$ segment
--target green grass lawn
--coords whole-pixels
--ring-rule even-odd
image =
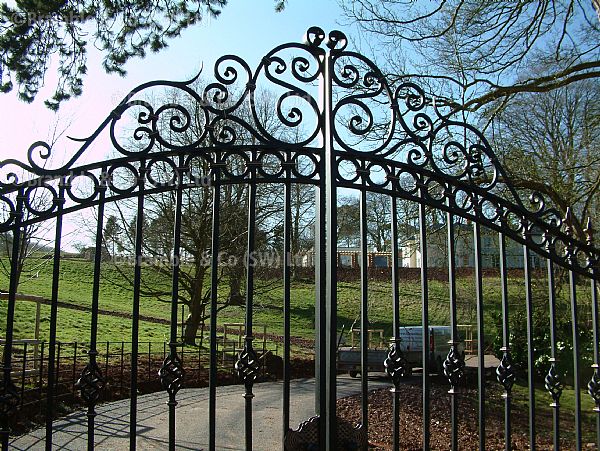
[[[560,399],[559,421],[560,436],[572,442],[575,438],[575,391],[569,387],[565,387]],[[542,386],[535,386],[535,406],[537,435],[546,434],[551,435],[553,430],[553,412],[554,408],[550,406],[552,399],[548,392]],[[582,434],[584,443],[594,443],[596,439],[595,428],[597,414],[594,410],[593,400],[586,391],[582,390],[580,395],[581,405]],[[521,381],[513,386],[512,403],[522,412],[528,412],[529,402],[528,386]],[[496,400],[491,401],[489,408],[503,409],[503,403],[497,395]],[[523,427],[528,425],[527,418],[523,418],[517,423]]]
[[[92,295],[93,262],[75,259],[62,259],[60,268],[59,293],[60,301],[90,308]],[[264,281],[257,279],[254,300],[254,324],[266,325],[269,333],[283,333],[283,285],[281,280]],[[102,263],[99,309],[128,314],[132,312],[133,289],[111,263]],[[312,281],[296,281],[292,283],[291,300],[292,335],[314,339],[315,287]],[[369,318],[372,328],[383,328],[388,339],[392,334],[392,287],[389,281],[370,281],[368,287]],[[52,283],[52,260],[30,259],[19,285],[19,293],[50,298]],[[500,280],[492,277],[483,280],[484,322],[487,343],[491,343],[499,332],[501,313]],[[420,324],[422,314],[421,283],[414,280],[401,280],[399,284],[400,298],[400,319],[402,324],[410,325]],[[360,281],[338,282],[338,330],[344,325],[348,328],[360,315]],[[90,313],[58,308],[58,339],[64,341],[87,340],[89,336]],[[456,279],[458,324],[476,324],[476,309],[474,280],[471,276]],[[429,324],[449,324],[449,296],[447,283],[431,280],[429,284]],[[98,334],[99,340],[128,340],[131,335],[131,319],[100,315]],[[18,301],[15,313],[15,338],[31,338],[33,334],[35,303]],[[171,317],[170,303],[160,301],[153,297],[142,297],[140,303],[140,315],[167,320]],[[167,276],[158,273],[148,266],[142,268],[142,285],[169,292],[170,281]],[[140,340],[162,340],[168,338],[169,326],[140,321]],[[218,324],[244,322],[245,306],[230,306],[218,313]],[[512,306],[524,305],[525,289],[522,278],[509,279],[509,298]],[[533,280],[533,293],[537,308],[547,309],[547,282],[542,278]],[[42,306],[41,336],[47,336],[49,321],[49,306]],[[580,290],[580,313],[584,315],[589,308],[589,291]],[[130,278],[133,274],[133,266],[123,264],[118,268]],[[0,275],[0,289],[5,291],[9,285],[6,275]],[[223,300],[228,293],[228,287],[223,286],[218,296]],[[0,315],[6,317],[6,301],[0,304]],[[565,300],[567,289],[559,292],[559,299]],[[5,322],[0,321],[0,334],[4,335]],[[178,309],[178,321],[181,321],[181,309]],[[205,288],[210,286],[207,273]]]

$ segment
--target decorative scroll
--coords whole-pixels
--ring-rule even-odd
[[[158,373],[162,387],[167,391],[172,399],[180,389],[182,387],[184,375],[184,371],[182,363],[176,353],[171,354],[166,357]]]
[[[503,348],[503,355],[499,365],[496,370],[497,379],[500,384],[504,387],[506,395],[510,395],[512,388],[514,384],[516,375],[515,371],[510,354],[506,348]]]
[[[561,382],[559,374],[557,373],[556,366],[553,361],[550,367],[548,373],[545,378],[545,387],[551,396],[553,400],[553,405],[558,406],[563,389],[563,385]]]
[[[319,449],[319,416],[314,416],[309,419],[301,423],[297,429],[288,431],[285,438],[285,449],[289,451],[294,451],[315,450]],[[337,417],[337,449],[342,450],[354,450],[365,449],[368,445],[366,430],[360,425],[355,427],[347,421]]]
[[[403,354],[402,350],[401,350],[398,342],[391,344],[387,357],[384,362],[384,365],[386,372],[391,378],[395,387],[398,388],[398,387],[403,377],[410,375],[411,371],[410,366]]]
[[[75,385],[80,391],[82,399],[86,402],[87,405],[95,405],[99,398],[101,392],[105,385],[105,382],[102,376],[100,369],[94,360],[85,367]]]
[[[258,360],[258,356],[256,352],[253,348],[250,340],[247,339],[243,350],[241,351],[235,364],[235,369],[239,377],[244,383],[248,391],[251,391],[251,388],[258,375],[260,369],[260,365]]]
[[[456,344],[452,344],[449,352],[446,359],[443,364],[443,368],[444,374],[448,380],[452,388],[450,389],[453,390],[457,386],[464,375],[464,371],[465,367],[464,357],[458,349]]]
[[[238,56],[226,55],[216,60],[212,73],[181,82],[154,81],[135,87],[115,108],[89,137],[72,140],[80,146],[66,164],[57,168],[49,167],[56,149],[40,140],[28,148],[26,164],[16,160],[0,160],[0,232],[10,231],[15,225],[14,213],[17,189],[25,187],[25,224],[50,218],[57,214],[58,186],[64,184],[69,205],[64,205],[64,214],[97,203],[103,182],[100,173],[104,166],[109,176],[107,202],[112,196],[136,195],[139,161],[175,169],[178,155],[185,154],[191,159],[204,159],[209,166],[215,163],[215,152],[225,152],[224,161],[237,161],[236,174],[226,179],[223,183],[248,182],[251,172],[248,165],[260,165],[255,177],[277,183],[285,176],[285,170],[273,171],[262,155],[281,160],[280,169],[289,164],[298,183],[318,183],[325,174],[319,174],[320,161],[324,156],[323,138],[331,132],[338,166],[334,175],[342,187],[359,187],[451,209],[456,213],[506,234],[560,265],[588,276],[600,261],[600,251],[589,243],[578,240],[564,228],[564,218],[540,193],[532,192],[526,197],[514,187],[487,140],[480,131],[438,104],[436,97],[414,82],[406,80],[391,84],[376,65],[363,55],[347,49],[348,39],[341,31],[332,31],[328,34],[318,27],[310,27],[303,43],[285,43],[266,53],[255,69]],[[109,134],[113,153],[108,160],[75,167],[100,134]],[[331,130],[326,130],[325,112],[317,91],[317,85],[329,86],[333,95]],[[179,183],[176,177],[164,180],[149,177],[147,181],[154,190],[168,189]],[[316,168],[308,174],[299,174],[300,156]],[[427,195],[420,199],[416,191],[419,186],[427,186]],[[185,180],[187,186],[197,186],[198,179]],[[250,150],[257,155],[253,162],[248,157]],[[210,170],[203,178],[210,182]]]

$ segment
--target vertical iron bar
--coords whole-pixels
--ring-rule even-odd
[[[40,352],[41,356],[40,359],[40,363],[39,386],[39,398],[40,414],[42,413],[42,409],[43,389],[43,385],[44,363],[45,341],[41,341]]]
[[[597,291],[597,280],[598,274],[596,269],[594,266],[591,282],[592,295],[591,295],[594,349],[594,361],[593,368],[594,372],[592,381],[588,385],[588,389],[591,394],[598,390],[598,386],[593,383],[600,385],[600,333],[598,304]],[[597,442],[597,447],[600,451],[600,404],[599,399],[595,399],[596,424]]]
[[[368,233],[367,226],[367,201],[366,180],[367,174],[363,168],[362,178],[362,182],[359,212],[360,224],[361,264],[361,324],[361,334],[360,338],[361,358],[361,423],[368,438],[368,362],[369,335],[368,332],[369,325],[368,314],[368,256],[367,237]],[[363,451],[366,451],[366,443]]]
[[[72,395],[74,398],[75,394],[76,386],[76,381],[75,379],[76,375],[77,353],[78,346],[78,342],[74,342],[73,357],[72,374],[71,379],[71,383]]]
[[[392,195],[391,201],[392,219],[391,223],[392,255],[392,287],[393,309],[393,345],[397,351],[400,349],[400,336],[399,332],[400,324],[399,286],[398,271],[400,264],[398,256],[397,199]],[[393,398],[393,451],[399,451],[399,446],[400,424],[399,419],[400,415],[399,408],[400,403],[399,398],[399,388],[397,384],[392,388]]]
[[[245,397],[245,427],[246,449],[248,451],[253,450],[253,418],[252,401],[254,397],[253,390],[253,384],[257,374],[258,370],[256,359],[256,354],[253,348],[253,310],[254,288],[254,262],[256,222],[256,196],[257,188],[256,171],[254,163],[251,168],[251,172],[248,199],[248,225],[247,229],[248,237],[246,261],[247,270],[246,293],[246,306],[244,346],[244,352],[246,360],[243,364],[245,367],[244,379],[245,387],[244,399]],[[256,162],[256,154],[253,153],[252,163]]]
[[[600,255],[596,253],[589,252],[587,262],[591,270],[591,291],[592,319],[593,352],[594,352],[593,358],[594,362],[592,366],[593,373],[592,377],[587,386],[588,392],[592,397],[595,403],[594,410],[596,413],[596,424],[597,446],[600,450],[600,343],[599,318],[597,293],[598,267]],[[585,230],[586,240],[586,244],[593,249],[594,239],[594,230],[592,224],[591,218],[588,217]]]
[[[429,299],[428,266],[427,229],[426,204],[424,203],[427,189],[423,184],[420,189],[419,216],[419,235],[421,259],[421,284],[422,316],[422,397],[423,401],[422,418],[422,429],[423,449],[427,450],[430,446],[430,377],[429,373],[430,369],[429,334]]]
[[[315,251],[314,255],[315,271],[315,398],[315,414],[319,416],[319,449],[326,449],[326,419],[324,414],[327,403],[327,391],[325,387],[327,380],[327,316],[326,312],[327,296],[327,278],[328,272],[326,238],[326,220],[327,214],[325,178],[325,159],[321,158],[319,163],[320,185],[315,188],[315,213]]]
[[[291,326],[290,322],[291,266],[292,262],[291,247],[291,228],[292,224],[291,203],[291,169],[289,165],[286,168],[286,180],[284,188],[284,246],[283,253],[284,257],[283,268],[283,279],[284,291],[283,308],[284,324],[283,389],[283,419],[282,428],[283,430],[282,439],[285,443],[286,434],[290,428],[290,381],[291,377],[290,370],[290,345]],[[281,448],[285,451],[285,444],[283,443]]]
[[[56,370],[56,383],[58,383],[59,376],[58,371],[59,362],[57,361],[55,370],[54,363],[56,342],[57,317],[58,309],[58,297],[60,270],[60,250],[62,235],[62,212],[64,205],[64,199],[65,181],[63,176],[60,181],[58,200],[54,247],[53,264],[53,272],[51,294],[50,328],[49,333],[49,357],[48,378],[45,433],[46,442],[45,447],[48,451],[52,449],[52,428],[54,409],[55,381],[55,372]]]
[[[501,349],[503,356],[501,364],[505,373],[497,371],[499,381],[501,382],[505,389],[503,394],[505,409],[505,451],[511,451],[512,447],[511,422],[511,390],[514,380],[514,376],[510,354],[509,306],[508,299],[508,280],[506,256],[506,239],[504,233],[499,233],[499,258],[501,285],[502,317],[502,334],[503,346]]]
[[[326,212],[326,284],[326,327],[327,331],[326,340],[326,381],[321,387],[326,389],[325,422],[325,450],[330,451],[336,449],[337,425],[336,409],[337,389],[337,357],[336,353],[337,345],[337,208],[337,183],[336,176],[338,171],[333,142],[333,131],[335,124],[333,114],[333,102],[332,87],[334,70],[331,52],[327,51],[324,56],[324,70],[322,88],[324,122],[323,125],[325,168]]]
[[[124,387],[124,360],[125,356],[124,349],[124,341],[121,342],[120,363],[120,387],[121,395],[123,395]],[[107,363],[108,363],[108,346],[107,348]],[[108,364],[106,366],[106,368],[108,368]],[[106,374],[108,374],[107,371]]]
[[[455,233],[454,215],[451,213],[447,213],[447,236],[448,258],[448,273],[450,306],[451,348],[448,356],[444,364],[444,373],[449,378],[451,385],[449,392],[451,396],[451,450],[458,451],[458,403],[456,385],[461,375],[458,371],[462,357],[458,348],[459,343],[457,325],[457,308],[456,304],[457,300],[456,290]]]
[[[560,445],[559,437],[560,425],[560,398],[561,390],[555,366],[557,362],[557,355],[556,351],[557,347],[556,338],[556,302],[554,269],[552,261],[548,258],[547,263],[548,285],[549,294],[550,336],[551,357],[550,362],[551,363],[550,376],[546,377],[546,387],[552,389],[553,402],[549,405],[553,408],[553,439],[554,449],[559,451]]]
[[[141,278],[142,254],[144,219],[144,201],[146,170],[146,165],[145,161],[141,161],[139,171],[135,239],[135,261],[133,295],[132,322],[132,329],[131,336],[132,338],[130,386],[130,422],[129,427],[130,449],[132,451],[136,449],[137,426],[137,384],[138,378],[139,324],[140,290]]]
[[[220,247],[219,238],[220,212],[221,184],[220,182],[221,172],[220,152],[215,153],[215,161],[212,168],[213,196],[213,210],[211,244],[211,287],[210,310],[210,350],[209,357],[210,361],[209,376],[209,450],[214,451],[216,448],[216,397],[217,375],[217,321],[218,283],[219,251]]]
[[[1,418],[2,451],[8,450],[9,438],[10,431],[9,424],[9,419],[11,403],[9,396],[16,396],[16,389],[12,380],[12,363],[14,323],[14,318],[17,288],[17,277],[11,277],[9,283],[9,291],[7,309],[5,345],[3,355],[3,390],[8,405],[3,407]],[[24,194],[23,189],[20,189],[17,195],[17,201],[14,216],[15,224],[13,230],[13,235],[11,269],[11,275],[17,274],[18,270],[18,263],[20,251],[21,233],[21,225],[23,218]]]
[[[481,227],[477,220],[473,222],[474,240],[475,276],[475,281],[477,321],[478,345],[478,416],[479,438],[479,450],[485,450],[485,379],[484,356],[484,328],[483,305],[482,268],[481,241]],[[480,213],[480,208],[477,203],[475,210],[476,214]]]
[[[59,388],[58,387],[60,376],[60,370],[61,350],[62,342],[58,341],[57,342],[56,362],[55,375],[56,373],[55,382],[55,389]]]
[[[579,340],[578,311],[576,289],[576,275],[571,269],[569,272],[569,280],[572,321],[573,345],[574,388],[575,408],[575,432],[576,450],[580,451],[582,448],[581,411],[581,402],[579,366],[580,353]]]
[[[107,175],[106,168],[103,168],[100,179],[98,212],[96,228],[96,236],[94,260],[94,272],[93,276],[90,335],[90,348],[88,352],[88,356],[89,360],[88,364],[91,371],[95,370],[100,371],[97,365],[97,358],[98,354],[97,345],[98,314],[99,304],[100,276],[103,245],[103,232]],[[88,451],[94,450],[95,423],[95,418],[97,414],[95,410],[96,399],[88,404],[87,417],[87,443]],[[105,378],[107,373],[105,369]]]
[[[164,361],[165,377],[165,381],[163,381],[163,388],[167,389],[169,397],[167,402],[169,413],[169,450],[174,451],[176,440],[176,405],[177,407],[176,395],[183,380],[177,380],[177,378],[183,379],[183,370],[177,355],[177,327],[179,292],[179,284],[181,257],[181,232],[183,201],[183,191],[185,170],[184,163],[184,156],[180,154],[179,158],[176,181],[177,185],[175,204],[175,212],[173,232],[173,255],[171,281],[171,299],[169,353],[168,362]],[[171,369],[171,374],[165,373]],[[150,353],[150,343],[149,345],[149,355]]]
[[[535,365],[534,361],[533,324],[533,306],[531,280],[530,261],[530,252],[528,246],[524,244],[523,249],[523,258],[524,270],[526,303],[527,329],[528,357],[528,385],[529,407],[529,430],[530,450],[535,451],[536,447],[535,407]],[[528,225],[524,224],[524,230],[528,231]]]

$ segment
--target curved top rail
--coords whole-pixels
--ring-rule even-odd
[[[324,180],[318,169],[324,150],[324,137],[330,132],[333,138],[333,152],[339,163],[333,178],[340,186],[377,191],[425,201],[497,227],[509,235],[546,253],[558,263],[590,275],[600,262],[600,251],[593,245],[591,224],[586,242],[575,239],[568,217],[547,203],[542,194],[537,192],[523,193],[516,189],[485,136],[475,127],[440,105],[417,84],[405,80],[392,84],[370,59],[347,48],[348,40],[341,31],[332,31],[328,34],[318,27],[310,27],[303,43],[288,43],[277,46],[267,53],[254,69],[243,59],[234,55],[224,55],[215,62],[211,80],[201,78],[201,72],[190,80],[179,82],[159,80],[142,84],[130,91],[89,137],[72,140],[81,144],[73,155],[62,167],[47,168],[55,149],[43,141],[34,142],[27,151],[27,164],[13,159],[0,161],[0,232],[19,226],[21,211],[28,212],[31,221],[46,219],[56,214],[66,195],[80,206],[94,205],[106,189],[125,195],[135,193],[135,186],[121,193],[109,180],[117,166],[137,176],[148,175],[150,168],[138,169],[132,162],[143,161],[151,166],[157,162],[170,167],[175,176],[191,172],[190,167],[178,168],[173,155],[186,155],[186,162],[199,157],[212,169],[226,165],[232,155],[241,157],[245,175],[251,165],[261,166],[265,181],[275,181],[286,171],[267,173],[264,167],[267,154],[278,160],[281,166],[297,166],[300,158],[308,158],[315,169],[306,175],[296,173],[295,182],[312,183]],[[83,165],[81,161],[85,151],[103,136],[110,141],[112,153],[109,159]],[[330,126],[326,123],[323,100],[318,85],[327,86],[333,97]],[[82,198],[71,187],[80,176],[91,180],[92,192]],[[38,187],[44,189],[50,200],[42,208],[30,199]],[[245,183],[250,180],[249,175],[230,179]],[[430,193],[437,190],[441,194],[437,197]]]

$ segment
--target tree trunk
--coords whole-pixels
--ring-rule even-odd
[[[200,322],[200,316],[189,313],[187,317],[185,322],[184,335],[183,340],[185,344],[190,345],[195,345],[196,332],[199,326]]]
[[[193,287],[193,292],[191,293],[189,308],[189,314],[186,320],[183,340],[185,344],[196,345],[195,341],[198,330],[200,326],[205,320],[205,307],[203,292],[203,285],[205,273],[205,268],[199,265],[197,265]]]
[[[237,265],[230,268],[229,279],[229,305],[243,305],[245,299],[241,292],[241,288],[242,282],[244,275],[244,267],[241,265]]]

